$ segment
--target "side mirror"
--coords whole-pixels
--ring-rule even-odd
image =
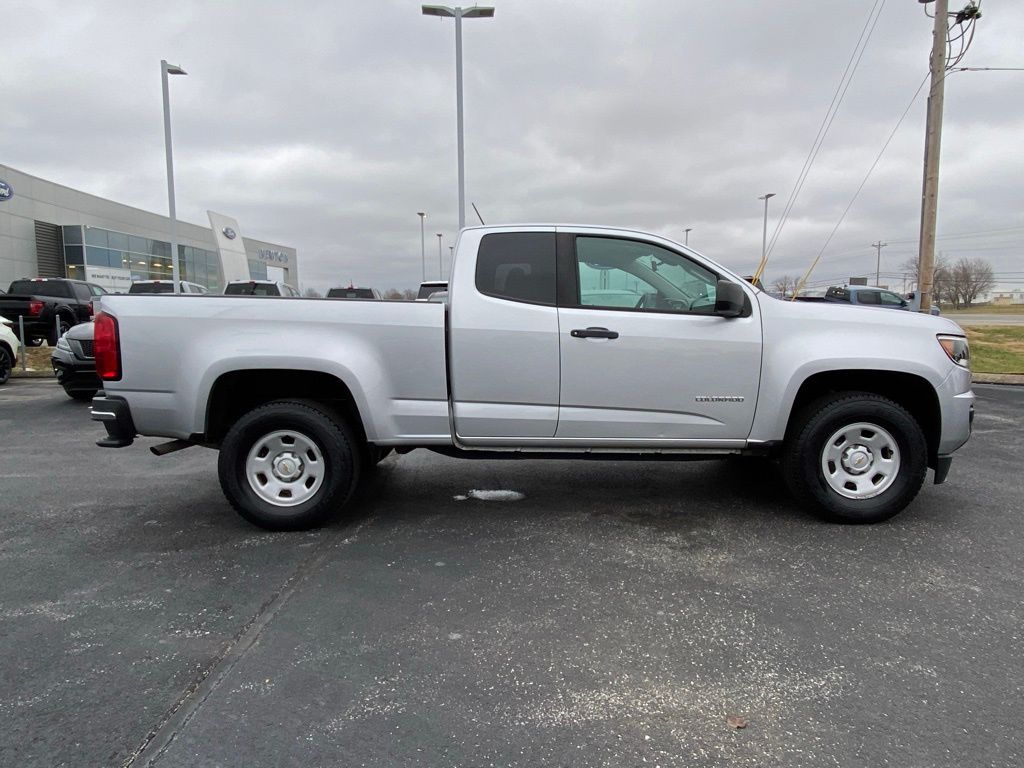
[[[737,317],[743,314],[745,303],[745,294],[741,286],[729,280],[719,279],[716,285],[716,297],[714,314],[723,317]]]

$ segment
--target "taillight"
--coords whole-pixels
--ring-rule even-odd
[[[92,301],[90,301],[87,306],[87,309],[89,317],[93,317],[94,315],[94,305]]]
[[[115,381],[121,379],[121,366],[117,320],[111,316],[101,311],[95,316],[94,325],[94,354],[97,373],[102,380]]]
[[[30,300],[29,305],[29,314],[32,316],[37,316],[41,314],[43,310],[44,306],[44,302],[39,300]]]

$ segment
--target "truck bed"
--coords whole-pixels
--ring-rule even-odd
[[[123,369],[130,389],[121,381],[104,382],[108,394],[131,394],[132,410],[138,423],[151,427],[147,432],[186,439],[205,431],[207,398],[218,378],[226,372],[242,370],[306,370],[315,359],[319,370],[347,383],[363,417],[368,440],[384,445],[415,441],[421,444],[450,443],[445,354],[445,306],[439,303],[197,295],[104,295],[101,308],[118,318]]]

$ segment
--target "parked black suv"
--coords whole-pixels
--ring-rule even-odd
[[[74,325],[93,319],[93,300],[107,293],[101,286],[82,281],[62,278],[33,278],[12,281],[6,296],[0,297],[0,314],[12,321],[12,330],[20,336],[19,316],[24,319],[24,336],[20,341],[30,346],[38,346],[45,338],[51,346],[55,346],[59,337]]]

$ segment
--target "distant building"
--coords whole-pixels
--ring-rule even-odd
[[[0,288],[6,288],[12,280],[28,277],[68,277],[91,280],[112,291],[125,290],[134,279],[172,279],[172,266],[169,239],[169,218],[41,179],[0,164]],[[224,284],[224,242],[242,240],[250,279],[279,279],[298,288],[297,255],[294,247],[242,237],[230,226],[215,234],[211,228],[178,220],[177,229],[180,278],[219,291]]]

